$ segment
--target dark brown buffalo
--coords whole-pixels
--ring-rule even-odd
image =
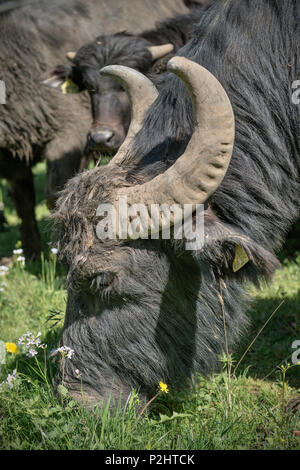
[[[32,258],[39,255],[41,247],[40,236],[35,216],[35,194],[32,170],[33,165],[42,159],[46,158],[48,176],[46,192],[49,200],[53,199],[53,188],[60,189],[69,178],[78,171],[80,161],[86,142],[86,136],[91,124],[88,97],[83,94],[72,98],[66,96],[62,99],[53,91],[40,85],[41,74],[64,58],[67,51],[76,48],[100,34],[110,34],[123,29],[128,29],[137,34],[147,27],[154,26],[156,21],[178,13],[184,13],[188,11],[182,0],[127,0],[123,2],[115,0],[42,0],[0,14],[0,80],[5,81],[7,93],[6,105],[0,105],[0,177],[8,179],[11,194],[21,221],[21,238],[26,258]]]

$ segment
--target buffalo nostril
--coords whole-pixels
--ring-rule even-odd
[[[91,134],[90,139],[90,143],[93,144],[105,144],[109,143],[112,138],[114,135],[115,134],[111,131],[107,130],[103,131],[101,131]]]

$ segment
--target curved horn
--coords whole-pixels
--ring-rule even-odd
[[[76,55],[76,52],[69,52],[66,54],[66,58],[72,62],[73,62],[74,59]]]
[[[131,143],[141,128],[144,119],[148,109],[156,99],[158,95],[158,91],[153,83],[141,73],[126,66],[114,65],[104,67],[100,71],[100,75],[108,76],[117,79],[125,89],[129,97],[131,104],[131,121],[127,135],[123,143],[119,149],[115,157],[111,160],[110,164],[116,164],[120,165],[125,159],[131,147]]]
[[[186,85],[192,100],[195,126],[194,132],[184,153],[168,170],[144,184],[118,189],[116,201],[122,196],[127,196],[127,205],[142,203],[146,206],[150,218],[151,205],[165,203],[169,205],[178,204],[182,207],[186,204],[190,204],[190,215],[195,209],[195,205],[204,203],[216,190],[225,176],[232,154],[234,142],[235,130],[234,116],[230,101],[224,89],[215,77],[207,70],[198,64],[183,57],[174,57],[168,63],[168,71],[177,75]],[[152,234],[164,229],[164,222],[160,219],[152,229]],[[145,238],[148,234],[148,226],[141,229],[140,238]],[[181,222],[176,219],[176,214],[171,214],[171,223]]]
[[[174,45],[170,43],[167,44],[154,46],[149,46],[148,49],[151,54],[153,61],[159,59],[163,57],[174,50]]]

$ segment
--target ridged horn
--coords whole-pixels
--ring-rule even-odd
[[[161,45],[153,46],[149,46],[148,49],[151,54],[153,61],[156,60],[157,60],[163,57],[174,50],[174,45],[170,43]]]
[[[194,127],[194,132],[184,153],[170,168],[150,181],[143,184],[119,189],[117,193],[116,202],[117,207],[120,197],[126,196],[128,206],[141,203],[146,206],[150,222],[151,205],[164,203],[170,206],[176,204],[182,207],[186,204],[193,205],[189,212],[193,213],[196,204],[203,204],[216,190],[224,178],[230,162],[233,150],[235,134],[235,126],[233,110],[229,98],[219,81],[207,70],[198,64],[183,57],[176,56],[168,62],[168,71],[177,75],[186,85],[193,103]],[[152,234],[164,229],[164,223],[161,218],[152,229]],[[147,226],[140,231],[140,238],[146,238]],[[176,225],[176,215],[171,215],[171,223]]]
[[[156,99],[158,95],[158,92],[155,86],[149,79],[139,72],[126,66],[117,65],[105,66],[100,71],[100,75],[111,77],[119,81],[128,94],[131,105],[131,121],[126,138],[115,156],[109,164],[116,165],[114,164],[121,165],[129,154],[131,148],[131,144],[136,135],[142,127],[143,121],[149,108]]]

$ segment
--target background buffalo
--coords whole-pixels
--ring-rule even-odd
[[[49,178],[47,182],[47,198],[51,201],[55,196],[52,192],[53,186],[61,188],[67,180],[78,171],[81,157],[85,147],[86,135],[91,125],[88,99],[85,95],[78,96],[71,100],[67,97],[60,98],[52,91],[40,85],[40,79],[43,72],[63,58],[68,50],[77,49],[84,43],[100,34],[107,34],[128,28],[134,33],[138,33],[156,21],[173,14],[188,11],[181,0],[166,0],[163,4],[159,1],[131,0],[121,3],[116,0],[54,0],[50,2],[43,0],[38,2],[18,3],[19,8],[10,9],[6,12],[0,12],[0,79],[5,81],[7,93],[6,105],[2,105],[0,111],[0,176],[7,179],[16,208],[21,221],[21,238],[26,258],[38,257],[40,250],[40,237],[35,217],[35,194],[33,182],[32,166],[43,158],[47,160],[49,171]],[[55,177],[55,186],[51,179]]]
[[[188,14],[175,16],[159,23],[154,29],[144,31],[138,35],[123,32],[112,35],[99,36],[93,41],[81,47],[77,52],[70,52],[66,55],[73,65],[58,65],[48,75],[43,83],[65,92],[75,93],[88,90],[90,96],[92,115],[92,125],[88,135],[87,148],[82,163],[81,168],[87,167],[91,154],[98,158],[101,153],[113,155],[123,142],[127,133],[131,117],[130,103],[126,93],[121,84],[109,77],[101,77],[99,71],[103,66],[117,64],[128,66],[148,75],[160,87],[161,73],[165,71],[167,61],[187,42],[202,14],[203,8],[197,5]],[[67,80],[69,85],[66,89],[61,87]]]

